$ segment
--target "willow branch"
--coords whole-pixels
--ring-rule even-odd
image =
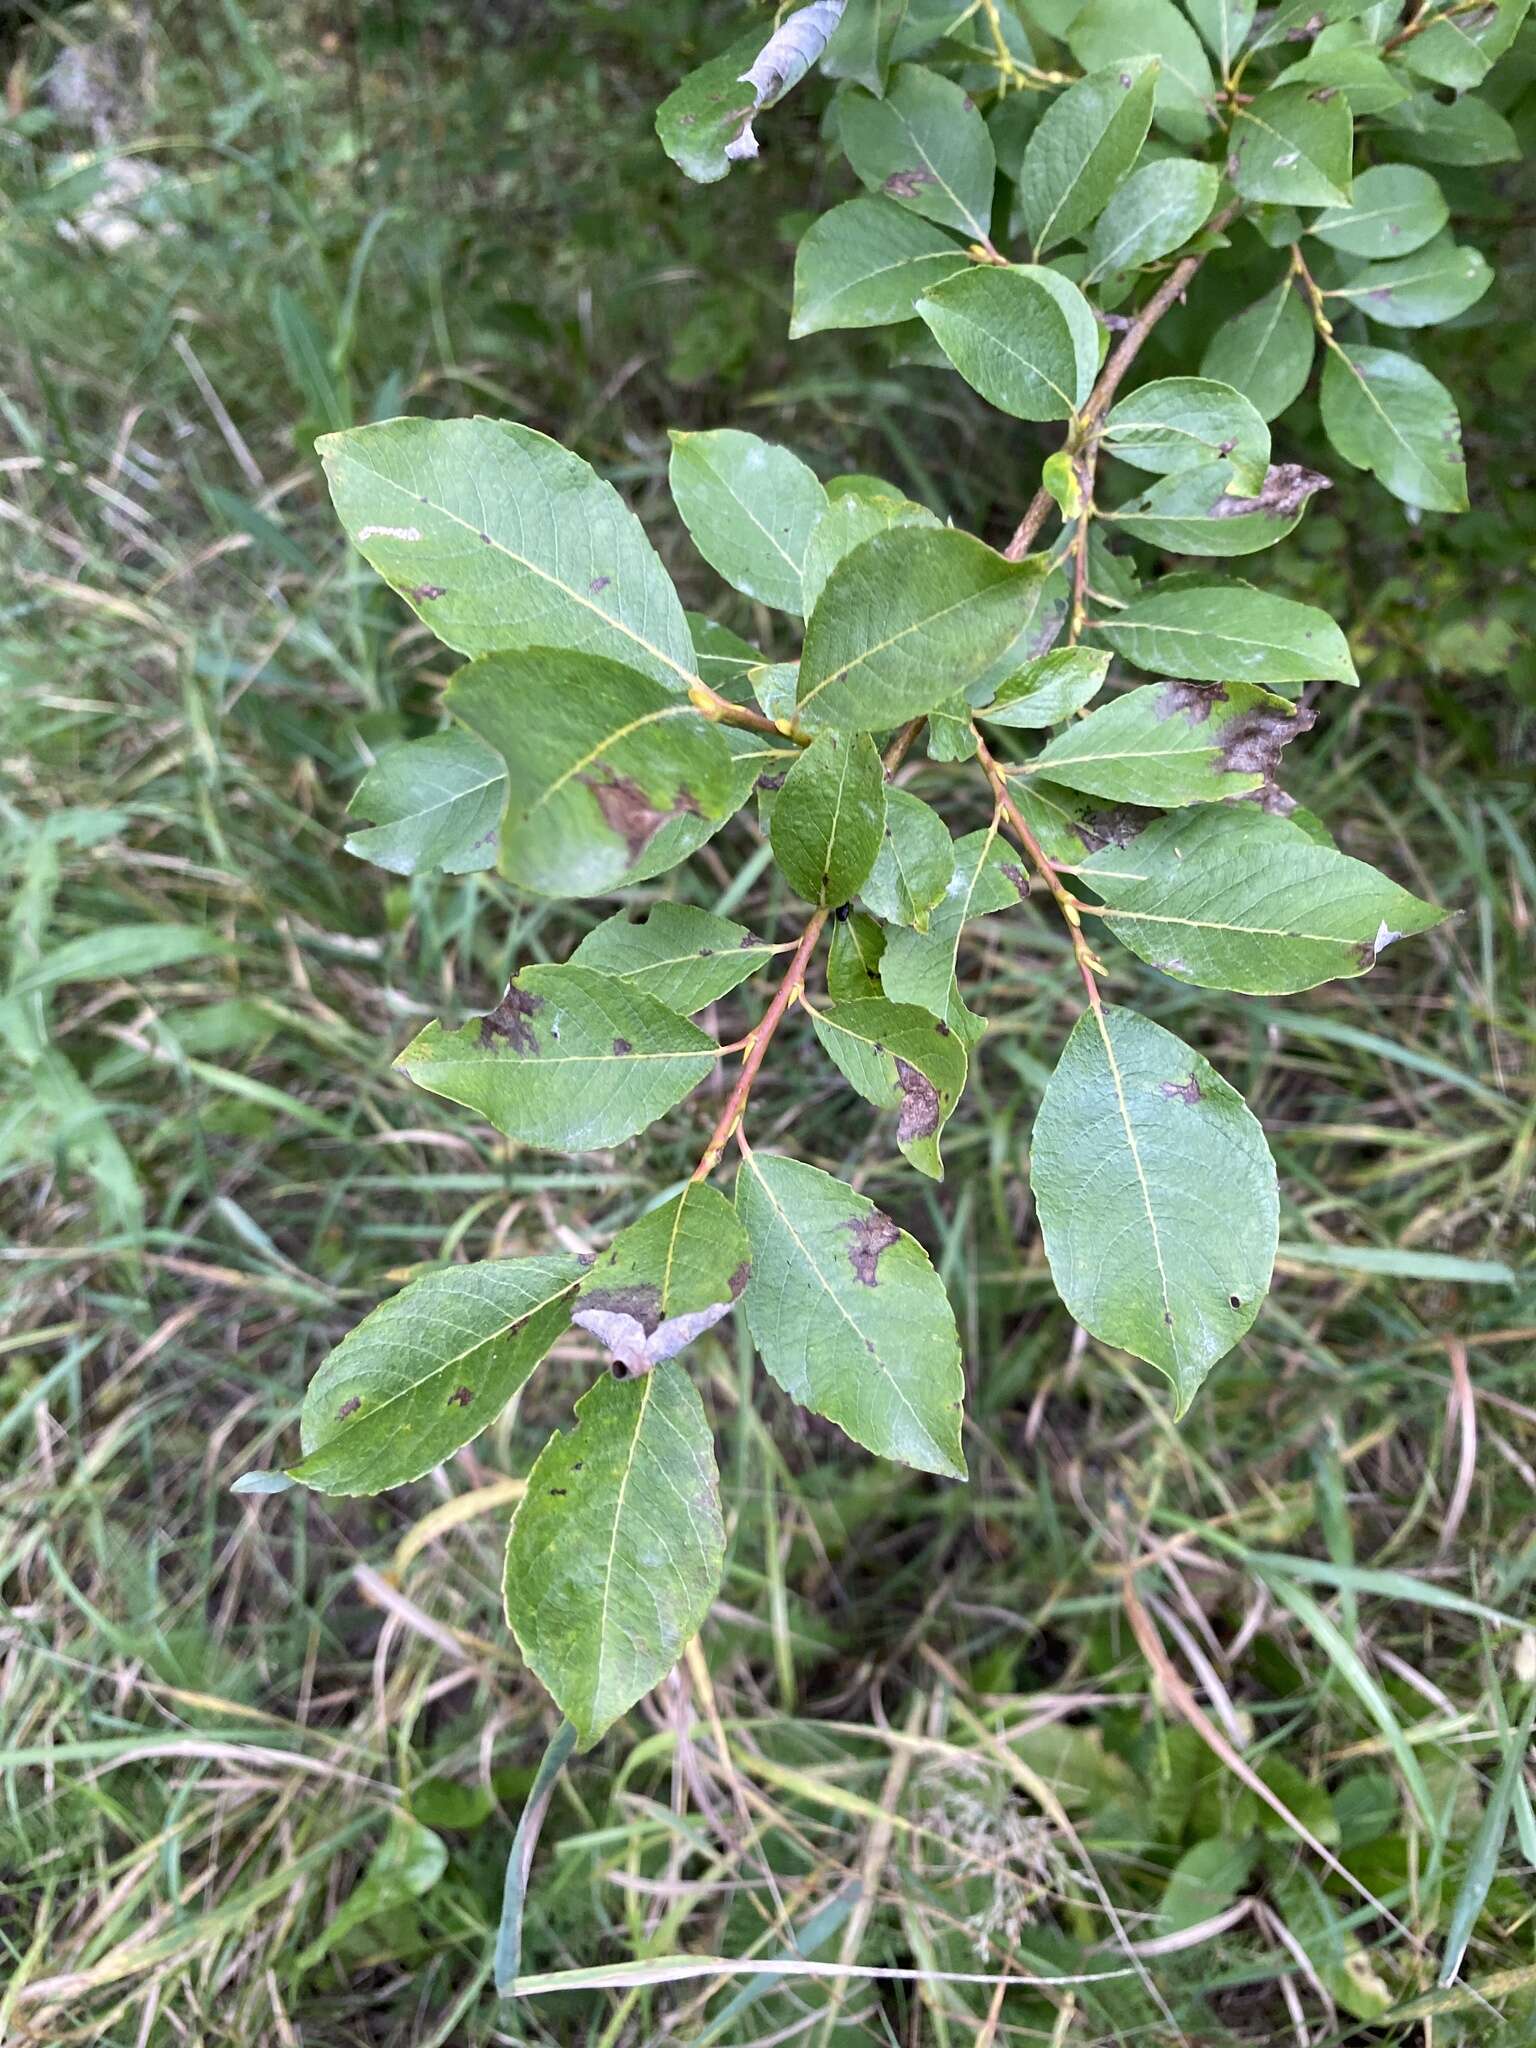
[[[977,753],[1011,833],[1050,892],[1067,926],[1075,962],[1093,1011],[1102,1014],[1102,1002],[1096,977],[1103,969],[1084,937],[1081,925],[1081,904],[1066,887],[1056,864],[1047,855],[1012,796],[1000,766],[978,734]]]
[[[803,985],[806,969],[829,914],[826,908],[817,910],[807,923],[783,979],[762,1018],[747,1040],[743,1066],[692,1178],[696,1182],[705,1181],[714,1170],[739,1125],[764,1056],[786,1012]]]

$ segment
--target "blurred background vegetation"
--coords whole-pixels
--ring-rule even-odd
[[[499,1620],[500,1544],[517,1477],[595,1367],[573,1338],[492,1435],[426,1482],[380,1501],[235,1500],[230,1480],[285,1455],[308,1372],[361,1313],[430,1261],[605,1241],[697,1156],[709,1091],[640,1145],[562,1160],[510,1146],[391,1073],[391,1056],[423,1019],[485,1008],[517,961],[563,957],[606,906],[536,904],[487,876],[397,884],[341,852],[349,791],[383,746],[429,728],[448,660],[342,545],[311,452],[317,432],[406,410],[515,416],[573,445],[630,498],[693,604],[760,640],[770,621],[712,583],[665,496],[666,427],[749,425],[830,472],[869,469],[996,541],[1034,488],[1040,450],[941,372],[893,363],[877,336],[784,340],[793,242],[829,192],[814,85],[772,116],[763,160],[716,188],[685,187],[653,141],[652,111],[679,74],[740,32],[736,0],[164,0],[0,9],[0,284],[8,329],[0,404],[0,987],[0,2038],[118,2044],[807,2043],[1457,2043],[1536,2036],[1536,1831],[1526,1782],[1500,1769],[1536,1674],[1528,1616],[1536,1561],[1533,627],[1534,184],[1524,171],[1444,172],[1459,231],[1496,261],[1496,292],[1425,350],[1467,419],[1473,512],[1419,521],[1351,475],[1265,569],[1348,623],[1366,688],[1332,694],[1291,786],[1358,852],[1458,915],[1369,977],[1275,1004],[1211,997],[1117,962],[1137,1001],[1202,1046],[1265,1116],[1286,1193],[1281,1274],[1266,1313],[1176,1431],[1161,1386],[1073,1330],[1048,1286],[1024,1177],[1027,1130],[1070,999],[1070,962],[1029,906],[971,941],[991,1030],[936,1191],[893,1169],[868,1113],[786,1041],[787,1077],[759,1085],[755,1127],[874,1193],[934,1250],[967,1336],[971,1484],[963,1490],[869,1459],[791,1408],[731,1345],[700,1346],[698,1373],[718,1428],[730,1541],[726,1584],[701,1653],[560,1783],[533,1877],[523,1967],[541,1972],[686,1951],[928,1972],[927,1979],[662,1980],[496,2006],[488,1966],[509,1834],[554,1720]],[[747,815],[657,886],[772,926],[777,908]],[[1536,54],[1529,27],[1495,94],[1530,143]],[[1465,1989],[1432,1992],[1446,1942],[1466,1941]],[[1073,1990],[1009,1990],[1006,1976],[1108,1973]],[[1281,1799],[1283,1821],[1209,1744],[1209,1732]]]

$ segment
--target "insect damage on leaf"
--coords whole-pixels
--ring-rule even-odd
[[[1332,488],[1332,479],[1295,462],[1270,466],[1262,488],[1256,496],[1220,495],[1211,509],[1217,518],[1233,518],[1247,514],[1262,513],[1288,518],[1300,511],[1315,493]]]
[[[844,1226],[850,1234],[848,1258],[857,1279],[864,1285],[872,1288],[878,1285],[878,1263],[882,1254],[900,1241],[902,1233],[898,1227],[880,1211],[876,1210],[864,1216],[849,1219]]]
[[[544,999],[509,985],[499,1003],[480,1020],[479,1044],[489,1050],[499,1041],[505,1042],[515,1053],[531,1056],[538,1052],[537,1041],[528,1021],[544,1009]]]
[[[608,770],[602,775],[581,775],[575,779],[591,791],[606,825],[623,840],[632,863],[637,860],[665,824],[675,817],[702,815],[699,804],[688,790],[680,790],[668,809],[656,808],[635,780]]]
[[[902,1100],[898,1118],[898,1140],[903,1143],[932,1136],[938,1131],[941,1119],[941,1097],[935,1085],[908,1062],[898,1057],[895,1063]]]

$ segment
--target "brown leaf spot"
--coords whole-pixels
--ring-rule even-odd
[[[413,602],[420,603],[437,599],[447,594],[446,587],[429,584],[422,584],[411,589],[409,596]]]
[[[1222,684],[1204,685],[1181,681],[1171,681],[1164,684],[1157,701],[1157,715],[1161,720],[1182,714],[1191,725],[1207,722],[1217,705],[1229,701],[1228,692]]]
[[[849,1260],[856,1278],[863,1284],[870,1287],[878,1286],[877,1267],[880,1256],[900,1240],[901,1232],[893,1222],[877,1209],[865,1216],[847,1219],[842,1227],[850,1232]]]
[[[1029,894],[1029,881],[1027,875],[1019,865],[1011,863],[1001,863],[1001,871],[1014,888],[1020,900],[1025,901]]]
[[[764,774],[758,778],[757,787],[760,791],[773,793],[783,788],[785,778],[785,774]]]
[[[343,1403],[337,1413],[337,1421],[343,1421],[347,1419],[362,1407],[361,1397],[353,1396]]]
[[[742,1261],[731,1275],[728,1283],[730,1296],[733,1301],[739,1298],[746,1286],[751,1274],[751,1260],[747,1259]]]
[[[473,1390],[467,1385],[460,1385],[449,1397],[449,1405],[456,1405],[462,1408],[470,1405],[473,1399]]]
[[[488,545],[492,545],[491,536],[485,532],[481,532],[478,537],[482,543]]]
[[[902,1100],[897,1129],[898,1143],[932,1137],[938,1129],[940,1121],[940,1099],[934,1084],[909,1063],[899,1058],[895,1062]]]
[[[600,575],[590,580],[589,587],[589,594],[596,595],[608,587],[613,579],[605,575]]]
[[[587,1290],[580,1298],[581,1308],[607,1313],[629,1315],[639,1323],[647,1336],[659,1326],[662,1319],[660,1291],[653,1285],[643,1283],[612,1289]]]
[[[621,1037],[616,1037],[613,1041],[613,1052],[615,1056],[622,1057],[630,1054],[633,1050],[631,1042]]]
[[[499,1038],[520,1055],[532,1056],[538,1053],[537,1041],[528,1021],[544,1008],[544,999],[509,986],[498,1005],[481,1019],[479,1042],[482,1049],[488,1048]]]
[[[602,775],[584,775],[576,778],[592,792],[605,823],[624,841],[631,861],[637,859],[664,824],[674,817],[685,814],[699,815],[698,805],[686,791],[680,792],[671,806],[663,810],[654,806],[640,785],[632,779],[606,770]]]
[[[1189,1106],[1194,1106],[1201,1098],[1201,1092],[1196,1076],[1192,1073],[1183,1083],[1167,1082],[1159,1083],[1159,1091],[1165,1098],[1178,1100]]]
[[[567,1489],[555,1487],[548,1488],[549,1497],[560,1497],[562,1498],[567,1496]]]
[[[1287,518],[1299,511],[1313,494],[1332,487],[1331,478],[1295,463],[1270,466],[1261,493],[1252,497],[1240,497],[1223,494],[1216,499],[1211,508],[1212,516],[1223,519],[1257,513]]]
[[[883,190],[896,199],[908,199],[913,197],[925,186],[936,182],[933,173],[925,167],[894,171],[884,181]]]
[[[950,1028],[944,1021],[940,1020],[935,1022],[935,1028],[936,1034],[944,1038],[952,1036]]]
[[[1131,844],[1143,828],[1145,817],[1130,808],[1116,807],[1096,812],[1077,822],[1077,831],[1089,851],[1096,852],[1107,846],[1122,848]],[[1168,683],[1164,690],[1174,690],[1181,686]]]
[[[1305,707],[1292,712],[1272,711],[1259,706],[1232,719],[1225,728],[1219,752],[1219,763],[1224,772],[1259,774],[1270,782],[1278,766],[1282,749],[1294,738],[1310,729],[1315,722],[1316,713]]]

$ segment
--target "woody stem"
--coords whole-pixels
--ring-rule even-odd
[[[1057,866],[1045,852],[1010,793],[1003,771],[979,735],[976,752],[1011,832],[1049,890],[1067,926],[1075,961],[1091,1006],[1097,1014],[1103,1009],[1096,978],[1100,966],[1082,933],[1080,903],[1065,887]]]
[[[785,975],[762,1018],[748,1039],[743,1066],[691,1180],[698,1182],[706,1180],[719,1163],[729,1141],[739,1125],[764,1056],[786,1012],[802,987],[807,966],[829,914],[826,908],[816,910],[805,927]]]

